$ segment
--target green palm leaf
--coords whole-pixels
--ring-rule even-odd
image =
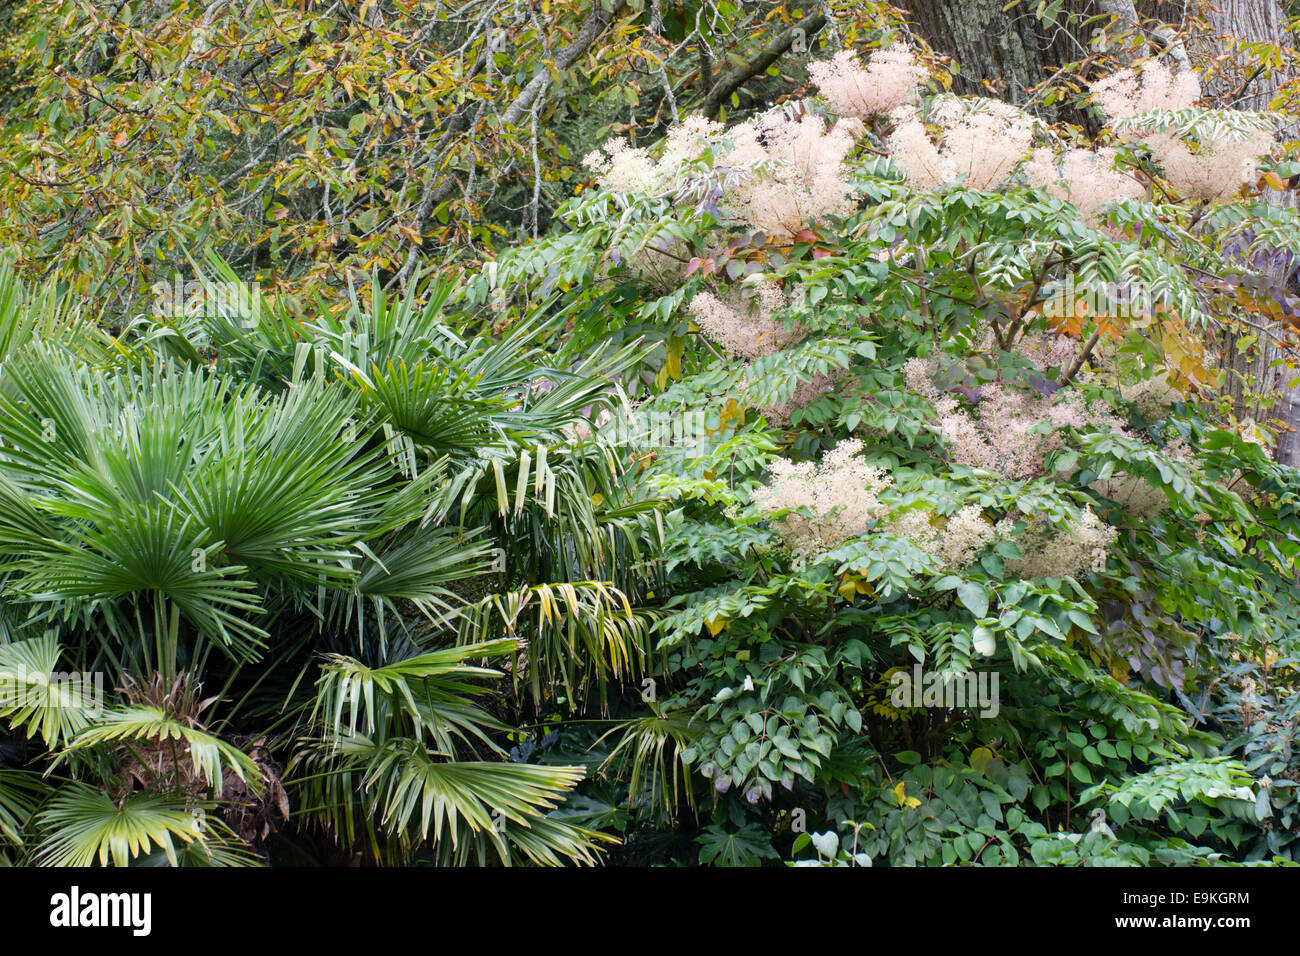
[[[699,733],[688,713],[680,712],[663,713],[657,704],[649,704],[650,714],[620,722],[604,734],[597,743],[614,734],[620,734],[617,744],[602,764],[601,771],[628,769],[628,788],[632,803],[641,802],[652,812],[660,808],[669,819],[677,812],[679,793],[684,793],[687,806],[694,807],[693,774],[688,761],[683,756]]]
[[[502,863],[511,863],[509,847],[513,842],[532,862],[558,864],[562,857],[587,864],[596,863],[595,844],[598,835],[558,820],[548,820],[543,813],[554,808],[585,774],[583,767],[539,766],[493,762],[442,762],[413,740],[394,740],[366,755],[365,787],[372,796],[373,808],[383,827],[426,842],[431,836],[436,846],[445,835],[454,854],[466,840],[483,841],[495,848]]]
[[[328,735],[387,734],[393,727],[392,719],[396,711],[403,711],[409,723],[405,726],[419,726],[424,716],[422,705],[430,688],[440,692],[444,703],[451,702],[451,695],[481,693],[482,689],[459,679],[473,677],[499,677],[499,671],[467,664],[469,660],[515,653],[520,643],[513,639],[501,639],[428,652],[374,668],[342,655],[327,655],[317,687],[317,696],[311,720],[322,724]],[[499,728],[505,726],[484,714],[482,723]]]
[[[75,751],[114,741],[143,741],[155,745],[169,741],[182,741],[191,760],[195,774],[203,778],[216,795],[220,796],[224,771],[228,769],[245,782],[254,793],[262,792],[263,784],[261,771],[247,755],[221,738],[181,721],[155,706],[136,705],[107,712],[93,725],[82,731],[70,744],[68,750]]]
[[[125,866],[156,849],[161,850],[170,865],[179,865],[176,847],[210,840],[203,822],[206,817],[177,798],[146,794],[129,795],[119,806],[106,794],[79,782],[65,787],[37,817],[37,823],[47,834],[36,849],[35,860],[39,865],[84,867],[96,864]]]
[[[546,695],[562,687],[573,701],[588,679],[603,687],[612,679],[631,679],[643,670],[649,657],[649,627],[644,615],[634,612],[625,594],[601,581],[580,581],[570,583],[540,584],[488,597],[464,612],[460,638],[467,641],[475,635],[502,631],[528,639],[528,656],[513,672],[516,682],[528,682],[534,701],[540,704]]]
[[[41,637],[0,645],[0,716],[7,719],[11,727],[26,730],[29,737],[39,734],[46,743],[53,745],[71,740],[102,709],[103,703],[90,675],[75,674],[57,671],[61,648],[54,634],[48,633]]]
[[[23,832],[37,805],[44,786],[39,776],[33,773],[5,768],[0,770],[0,843],[8,843],[19,847],[23,847]]]

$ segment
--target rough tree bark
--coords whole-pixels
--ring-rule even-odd
[[[1266,109],[1275,91],[1290,78],[1273,71],[1255,67],[1241,49],[1242,44],[1294,45],[1294,38],[1284,30],[1285,14],[1276,0],[1214,0],[1197,4],[1197,12],[1208,18],[1212,31],[1193,44],[1196,52],[1219,58],[1205,80],[1204,91],[1214,105],[1251,110]],[[1220,369],[1231,370],[1226,387],[1237,414],[1261,420],[1274,419],[1293,429],[1282,432],[1275,448],[1275,459],[1287,465],[1300,465],[1300,390],[1288,387],[1298,370],[1274,364],[1293,356],[1281,345],[1294,334],[1279,323],[1268,329],[1268,335],[1260,337],[1260,346],[1251,356],[1236,347],[1238,336],[1226,333],[1220,345]],[[1295,194],[1268,191],[1269,201],[1295,205]],[[1277,395],[1277,404],[1268,409],[1249,397],[1253,394]],[[1295,137],[1295,128],[1286,131],[1287,138]]]
[[[1244,58],[1232,48],[1231,37],[1245,44],[1258,43],[1284,44],[1287,40],[1284,31],[1285,14],[1276,0],[1214,0],[1198,4],[1211,23],[1212,34],[1205,38],[1212,53],[1227,55],[1227,69],[1217,72],[1206,83],[1206,94],[1228,100],[1223,105],[1241,109],[1256,110],[1266,108],[1272,95],[1286,78],[1270,70],[1255,71],[1242,62]],[[1244,82],[1247,88],[1238,91]]]
[[[910,21],[935,51],[952,57],[959,72],[954,81],[954,91],[967,94],[989,93],[989,86],[998,94],[1016,103],[1024,102],[1026,89],[1040,82],[1046,74],[1045,45],[1036,30],[1038,25],[1031,12],[1015,8],[1005,12],[1006,0],[898,0],[898,7],[908,12]]]
[[[1066,0],[1053,24],[1046,24],[1035,14],[1035,4],[1024,0],[1009,7],[1005,0],[898,0],[917,30],[936,51],[952,57],[962,71],[954,83],[957,92],[970,94],[986,91],[987,85],[1015,102],[1023,102],[1025,90],[1047,78],[1052,69],[1087,56],[1092,35],[1105,28],[1102,19],[1084,26],[1083,20],[1109,15],[1115,34],[1135,32],[1137,41],[1120,54],[1121,61],[1151,52],[1147,40],[1185,65],[1188,57],[1181,43],[1173,41],[1174,28],[1160,21],[1174,15],[1174,27],[1183,19],[1181,2],[1175,16],[1170,3],[1135,3],[1131,0]]]

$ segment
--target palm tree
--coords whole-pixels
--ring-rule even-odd
[[[324,833],[344,851],[378,861],[594,863],[609,837],[553,812],[587,772],[582,765],[542,766],[508,761],[503,744],[518,733],[499,694],[482,704],[498,660],[532,689],[532,716],[562,687],[569,702],[637,674],[648,658],[648,628],[623,591],[643,586],[654,570],[628,573],[662,526],[611,449],[574,436],[593,407],[623,402],[616,383],[637,349],[579,360],[539,349],[549,320],[533,319],[499,340],[459,338],[444,320],[456,288],[437,284],[393,302],[378,290],[310,323],[272,305],[249,327],[219,313],[197,322],[137,321],[111,337],[102,323],[72,322],[52,292],[29,293],[8,272],[0,275],[0,715],[30,769],[0,768],[0,852],[36,864],[246,864],[265,858],[265,838],[277,826]],[[107,674],[108,701],[68,686],[67,673]]]

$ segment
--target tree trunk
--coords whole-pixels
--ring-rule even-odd
[[[1196,52],[1217,59],[1205,78],[1204,91],[1212,106],[1252,110],[1265,110],[1275,92],[1289,78],[1268,68],[1259,69],[1243,46],[1249,44],[1293,45],[1294,39],[1284,28],[1285,15],[1276,0],[1214,0],[1198,4],[1197,12],[1209,21],[1210,31],[1193,44]],[[1300,397],[1300,389],[1289,389],[1290,380],[1296,377],[1296,369],[1283,364],[1291,355],[1279,344],[1293,335],[1284,324],[1272,322],[1257,354],[1249,358],[1235,349],[1235,336],[1226,337],[1220,357],[1220,367],[1234,371],[1226,387],[1238,415],[1262,421],[1272,419],[1294,430],[1282,432],[1274,449],[1276,461],[1290,465],[1300,464]],[[1295,194],[1270,190],[1265,194],[1269,202],[1295,206]],[[1251,393],[1277,396],[1277,402],[1271,409],[1250,398]],[[1293,138],[1297,132],[1294,126],[1285,132],[1286,138]]]
[[[1207,54],[1224,58],[1206,77],[1203,90],[1218,106],[1249,110],[1265,110],[1272,95],[1287,78],[1271,69],[1256,70],[1251,57],[1240,49],[1241,45],[1261,43],[1284,45],[1291,39],[1284,31],[1285,15],[1276,0],[1201,0],[1196,11],[1208,20],[1210,31],[1195,44]]]
[[[1040,82],[1045,76],[1044,45],[1034,29],[1037,25],[1032,14],[1014,9],[1004,13],[1005,0],[899,0],[898,7],[910,13],[908,18],[935,51],[953,58],[955,70],[954,92],[968,94],[993,94],[1017,103],[1024,103],[1026,89]]]
[[[953,89],[956,93],[993,95],[1021,105],[1027,100],[1026,90],[1048,79],[1055,69],[1085,58],[1093,51],[1092,41],[1098,32],[1109,29],[1117,35],[1135,31],[1146,12],[1135,10],[1132,0],[1067,0],[1050,24],[1037,16],[1033,3],[1022,2],[1007,10],[1006,0],[896,0],[916,29],[936,52],[952,57],[955,70]],[[1065,120],[1095,133],[1099,130],[1091,115],[1060,102],[1052,111],[1054,120]],[[1140,32],[1138,44],[1111,48],[1122,60],[1143,52]],[[1086,20],[1108,14],[1115,18],[1108,25],[1102,19],[1084,26]]]

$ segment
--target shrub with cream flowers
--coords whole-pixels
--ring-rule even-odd
[[[761,844],[781,842],[784,812],[811,793],[831,824],[870,821],[871,852],[898,864],[951,863],[964,835],[910,836],[903,818],[930,780],[997,779],[1027,831],[999,823],[977,842],[1002,863],[1054,858],[1047,827],[1076,826],[1080,807],[1111,786],[1141,789],[1152,765],[1180,767],[1198,745],[1186,703],[1206,693],[1226,634],[1299,653],[1300,609],[1294,579],[1300,554],[1300,474],[1269,457],[1267,424],[1235,419],[1218,397],[1202,342],[1248,304],[1250,257],[1221,255],[1247,224],[1272,215],[1249,190],[1271,147],[1268,118],[1202,107],[1197,78],[1151,62],[1095,82],[1089,93],[1110,124],[1095,141],[1011,104],[931,92],[920,58],[895,42],[867,55],[847,50],[812,57],[807,77],[817,96],[721,123],[689,117],[648,149],[615,142],[590,160],[598,184],[557,214],[571,231],[494,273],[541,298],[559,288],[576,336],[631,357],[621,380],[647,414],[690,414],[701,423],[691,448],[599,448],[621,467],[613,481],[666,498],[654,520],[630,508],[616,520],[655,528],[641,564],[657,619],[650,639],[673,695],[655,702],[654,725],[685,729],[655,739],[677,749],[678,796],[732,815]],[[1207,806],[1200,834],[1151,820],[1113,824],[1126,859],[1204,860],[1209,853],[1237,853],[1219,836],[1231,816]],[[889,681],[916,666],[958,681],[995,671],[1003,679],[999,712],[890,702]],[[659,230],[683,265],[667,286],[612,253]],[[649,712],[628,693],[620,703],[620,746],[643,748]],[[1113,290],[1141,289],[1150,307],[1133,313],[1108,308]],[[1082,744],[1060,728],[1089,727]],[[571,439],[599,443],[601,428]]]

